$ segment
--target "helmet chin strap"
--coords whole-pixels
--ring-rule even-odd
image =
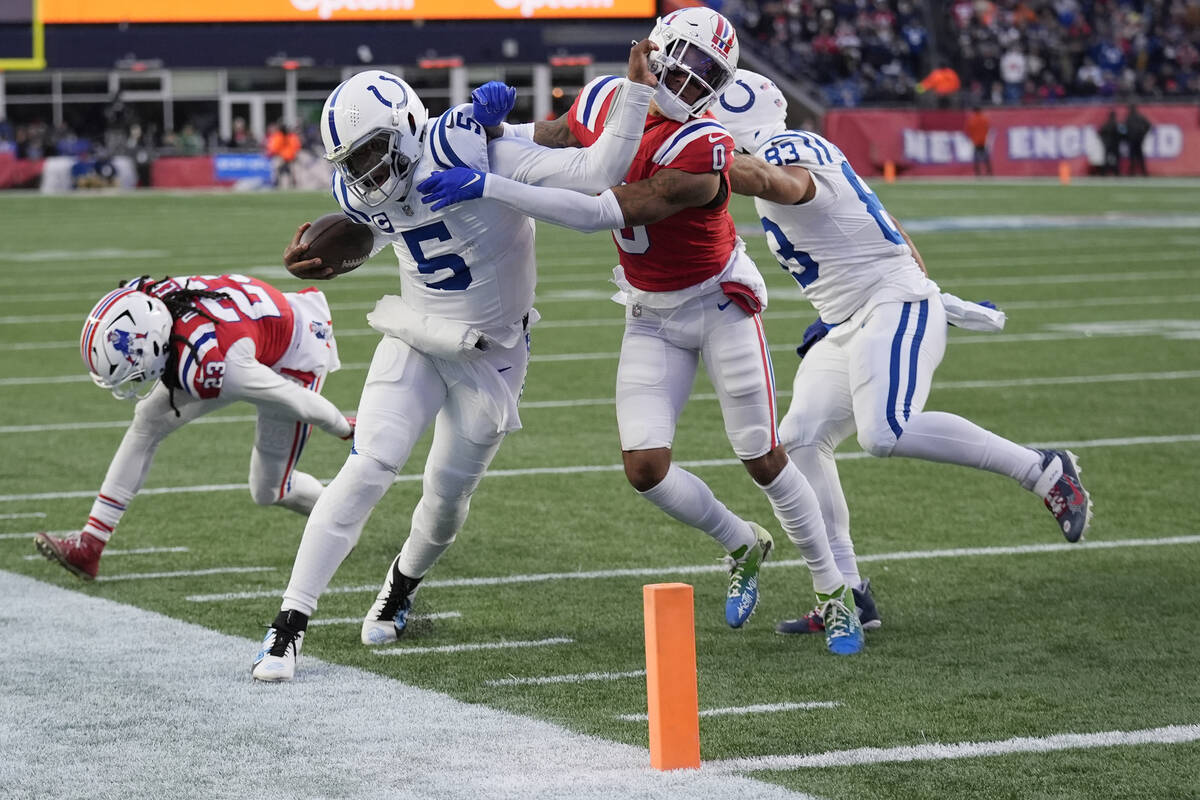
[[[663,115],[669,119],[678,122],[685,122],[691,118],[691,109],[678,96],[667,89],[664,83],[660,80],[654,91],[653,100]]]

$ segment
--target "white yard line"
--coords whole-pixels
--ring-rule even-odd
[[[948,743],[926,743],[885,748],[862,748],[821,753],[755,757],[703,762],[703,771],[734,773],[761,770],[786,770],[807,768],[838,767],[917,761],[929,761],[1029,753],[1037,753],[1105,747],[1187,743],[1200,740],[1200,725],[1174,725],[1144,730],[1056,734],[1043,737],[1016,737],[1001,741]]]
[[[22,512],[20,513],[16,513],[0,514],[0,519],[15,519],[38,518],[43,518],[47,516],[45,512]]]
[[[267,567],[223,567],[195,570],[147,573],[133,573],[97,576],[94,580],[98,582],[110,582],[134,580],[161,579],[169,579],[224,574],[258,573],[276,571],[276,567]]]
[[[492,687],[567,684],[600,681],[607,681],[646,676],[646,671],[643,669],[623,672],[595,672],[589,673],[526,677],[511,677],[484,681],[483,685]]]
[[[373,649],[369,651],[380,656],[395,656],[436,653],[454,653],[487,650],[494,650],[550,646],[566,644],[572,644],[574,640],[567,637],[551,637],[538,640],[522,640],[468,643],[439,646],[422,646],[414,647],[410,646],[378,649]]]
[[[1082,384],[1185,380],[1200,378],[1200,371],[1178,371],[1061,376],[967,381],[934,381],[933,389],[953,390],[983,388],[1031,387]],[[22,434],[58,431],[107,429],[128,427],[130,420],[109,420],[106,421],[0,426],[0,434]],[[588,398],[568,400],[524,401],[520,404],[520,410],[601,406],[611,406],[616,401],[610,396],[598,398]],[[189,424],[218,424],[255,422],[257,418],[252,415],[226,416],[200,417]],[[697,393],[690,396],[692,402],[717,400],[716,393]],[[791,389],[781,389],[776,393],[779,398],[791,397]]]
[[[148,547],[129,549],[116,549],[106,548],[104,551],[104,558],[118,557],[122,556],[152,554],[171,553],[188,553],[190,548],[182,546],[176,546],[174,547]],[[36,554],[23,556],[24,560],[36,560],[43,559],[44,555]]]
[[[30,531],[26,532],[21,532],[0,534],[0,540],[8,540],[31,539],[38,533],[43,531]],[[62,530],[60,531],[44,531],[50,535],[60,537],[72,535],[78,533],[78,530]]]
[[[857,555],[858,562],[874,562],[929,559],[1041,554],[1056,552],[1084,553],[1089,551],[1134,547],[1150,547],[1200,544],[1200,534],[1146,539],[1128,539],[1080,542],[1075,544],[1064,542],[1038,544],[969,548],[956,548]],[[608,569],[584,571],[423,580],[422,586],[430,588],[447,587],[475,587],[539,583],[558,581],[698,575],[727,572],[727,568],[720,563],[695,565],[667,565],[652,567]],[[277,597],[282,596],[283,588],[266,590],[190,595],[185,600],[202,603]],[[324,594],[377,593],[379,584],[357,586],[336,586],[327,588]],[[772,569],[808,567],[803,559],[768,560],[762,567]]]
[[[805,710],[828,709],[840,707],[842,703],[834,701],[813,701],[811,702],[790,702],[771,704],[761,704],[738,707],[717,708],[700,710],[699,717],[729,716],[764,713],[774,713],[798,710]],[[617,720],[633,722],[644,722],[648,720],[648,714],[625,714],[616,716]]]
[[[309,627],[318,626],[351,624],[360,624],[364,621],[362,616],[352,617],[329,618],[313,619],[308,622]],[[460,611],[447,611],[445,612],[433,612],[425,614],[413,614],[408,617],[409,621],[426,620],[457,619],[463,617]]]
[[[1116,447],[1173,444],[1187,444],[1200,442],[1200,434],[1183,434],[1177,435],[1130,437],[1029,443],[1025,446],[1043,449],[1082,449],[1094,447]],[[623,464],[578,465],[489,470],[485,476],[489,478],[602,473],[623,471]],[[153,495],[231,491],[248,491],[248,485],[244,483],[232,483],[150,488],[141,490],[140,495]],[[26,494],[0,495],[0,502],[19,502],[39,500],[76,499],[96,496],[96,489]],[[742,466],[742,461],[735,459],[703,459],[699,460],[680,460],[675,463],[684,468],[698,468]],[[870,458],[863,450],[834,454],[837,460],[854,460]],[[424,477],[420,473],[397,475],[395,483],[420,482]]]

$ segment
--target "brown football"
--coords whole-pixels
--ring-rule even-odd
[[[337,212],[320,216],[301,236],[300,243],[309,245],[305,258],[321,258],[323,266],[333,268],[335,275],[352,271],[364,263],[372,250],[374,238],[372,226],[353,222],[342,213]]]

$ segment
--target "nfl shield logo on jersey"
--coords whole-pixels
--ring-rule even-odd
[[[318,340],[327,342],[331,334],[331,327],[328,323],[315,320],[309,322],[309,330]]]

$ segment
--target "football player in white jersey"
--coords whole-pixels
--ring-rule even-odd
[[[1044,500],[1068,542],[1077,542],[1087,530],[1091,512],[1090,497],[1081,484],[1075,455],[1065,450],[1035,450],[1013,443],[953,414],[924,410],[934,371],[944,355],[948,322],[978,329],[1003,326],[1003,314],[940,292],[908,236],[833,143],[811,132],[785,129],[786,101],[772,81],[748,70],[740,70],[713,110],[734,138],[739,152],[731,172],[733,191],[754,196],[771,251],[820,314],[806,334],[790,407],[779,429],[789,454],[816,489],[832,548],[843,573],[857,584],[856,600],[865,627],[878,627],[880,621],[866,582],[861,580],[850,536],[849,513],[834,461],[834,449],[855,431],[862,449],[877,457],[900,456],[964,465],[1009,476]],[[821,615],[810,614],[778,624],[783,633],[819,632],[822,628]]]
[[[641,495],[668,515],[706,533],[726,549],[731,573],[724,610],[727,624],[736,628],[747,622],[758,600],[760,567],[774,545],[766,529],[731,512],[699,477],[672,463],[676,424],[690,395],[701,359],[718,397],[729,442],[808,564],[816,601],[822,609],[827,649],[840,656],[860,653],[865,643],[849,587],[831,552],[817,498],[801,472],[791,462],[778,437],[773,370],[759,312],[766,306],[766,288],[728,213],[728,165],[734,141],[707,110],[733,76],[739,52],[734,28],[721,14],[704,7],[688,7],[660,18],[650,36],[662,47],[655,57],[660,80],[638,153],[623,183],[596,197],[563,190],[532,186],[462,168],[443,171],[417,186],[435,206],[476,198],[499,200],[538,218],[580,230],[611,230],[621,260],[614,276],[627,314],[617,376],[616,411],[626,478]],[[606,115],[611,78],[599,77],[587,85],[563,119],[536,124],[535,140],[561,144],[590,143],[612,122]]]
[[[361,628],[364,645],[394,641],[404,631],[418,584],[463,527],[473,493],[506,434],[521,427],[517,408],[529,358],[528,328],[539,318],[533,304],[536,274],[533,221],[520,212],[494,202],[435,210],[419,202],[415,186],[436,170],[459,166],[496,169],[550,185],[597,193],[620,180],[634,155],[654,82],[646,58],[653,45],[644,41],[631,49],[629,79],[621,83],[620,121],[604,141],[587,150],[550,150],[515,141],[497,141],[489,154],[489,138],[501,134],[500,123],[512,106],[514,91],[495,82],[473,92],[473,100],[430,121],[414,90],[396,76],[375,69],[357,74],[332,91],[320,117],[327,158],[334,164],[333,193],[349,218],[373,226],[377,250],[391,243],[400,263],[400,296],[385,296],[367,320],[385,335],[375,352],[360,400],[353,451],[309,517],[279,613],[252,664],[253,677],[269,681],[291,679],[308,620],[335,571],[357,542],[370,512],[387,491],[420,435],[432,424],[435,432],[423,476],[423,494],[413,513],[410,532]],[[293,274],[319,277],[324,269],[319,260],[307,259],[297,237],[284,256]]]

